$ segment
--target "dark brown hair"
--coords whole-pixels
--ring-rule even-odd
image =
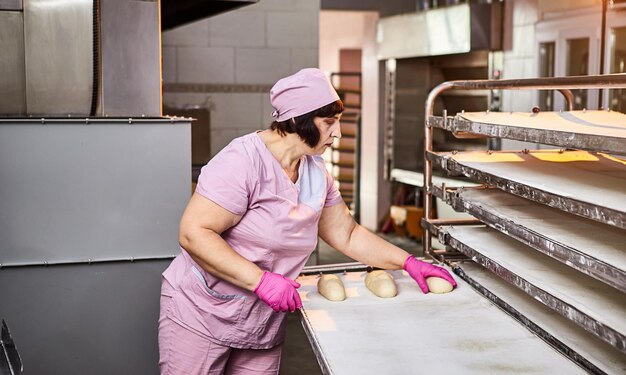
[[[332,117],[343,112],[344,108],[341,99],[312,111],[294,118],[279,122],[274,120],[269,129],[278,131],[278,133],[284,136],[288,133],[296,133],[309,147],[315,147],[319,141],[320,134],[313,121],[315,117],[321,117],[323,118]]]

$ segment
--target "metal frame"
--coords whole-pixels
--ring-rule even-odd
[[[431,190],[432,176],[432,165],[427,156],[432,151],[433,143],[433,128],[430,123],[430,119],[433,115],[435,100],[442,93],[450,89],[465,90],[503,89],[508,90],[557,90],[564,95],[568,103],[568,109],[573,111],[573,95],[570,89],[582,89],[626,88],[626,74],[610,74],[606,75],[558,77],[498,80],[481,80],[451,81],[442,83],[430,91],[425,104],[425,116],[424,125],[425,129],[424,142],[424,183],[425,191],[423,195],[424,215],[426,222],[431,221],[432,211],[432,194]],[[428,256],[435,257],[432,250],[431,237],[431,231],[426,226],[423,236],[424,251]],[[447,123],[447,113],[444,109],[444,123]]]
[[[84,125],[93,124],[160,124],[186,122],[194,121],[196,119],[180,117],[95,117],[73,117],[70,116],[66,117],[0,117],[0,125],[5,124],[86,124]]]
[[[301,323],[304,331],[311,345],[311,347],[320,367],[322,374],[327,375],[331,375],[334,373],[328,361],[323,349],[316,336],[314,332],[313,326],[305,310],[300,310],[301,319]]]
[[[21,358],[4,318],[1,323],[0,346],[0,374],[12,375],[21,374],[23,370],[23,366]]]
[[[300,275],[330,274],[335,273],[352,272],[372,270],[373,268],[358,262],[351,262],[347,263],[341,263],[326,265],[322,265],[308,266],[304,267],[300,273]]]

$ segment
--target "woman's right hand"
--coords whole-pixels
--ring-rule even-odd
[[[260,298],[276,312],[280,311],[284,312],[288,311],[293,312],[297,309],[302,308],[302,303],[297,290],[300,286],[300,284],[291,279],[275,273],[265,271],[262,276],[260,281],[254,291]]]

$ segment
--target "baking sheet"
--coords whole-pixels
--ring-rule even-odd
[[[460,152],[456,153],[440,152],[436,153],[428,152],[427,157],[447,170],[464,174],[474,180],[498,187],[502,190],[569,212],[611,225],[626,229],[626,161],[605,154],[580,151],[539,150],[530,152]]]
[[[455,132],[467,132],[495,137],[547,144],[564,147],[621,154],[626,154],[626,115],[612,111],[588,111],[551,112],[534,113],[530,112],[465,112],[448,118],[445,125],[443,117],[433,117],[430,124]]]
[[[383,299],[374,296],[364,285],[365,272],[350,272],[340,275],[346,288],[347,299],[340,302],[330,302],[317,293],[317,276],[311,275],[298,278],[302,286],[299,290],[303,299],[303,325],[315,350],[321,358],[323,372],[329,374],[401,374],[432,373],[467,374],[503,374],[522,373],[526,374],[585,373],[582,369],[550,347],[529,331],[457,278],[459,286],[454,292],[442,295],[422,294],[415,282],[403,271],[391,271],[397,282],[399,294],[395,298]]]
[[[626,293],[626,231],[564,212],[493,188],[462,188],[448,193],[448,197],[454,208],[470,213],[492,227],[519,240],[544,253],[617,288]]]
[[[487,227],[447,227],[446,231],[449,238],[447,242],[453,247],[469,256],[478,263],[490,269],[508,281],[516,285],[538,300],[562,314],[615,347],[626,352],[626,299],[624,293],[577,271],[505,235]]]
[[[577,325],[537,301],[527,294],[511,285],[484,268],[473,262],[467,262],[459,265],[465,274],[493,294],[538,326],[548,334],[555,338],[582,357],[598,370],[610,374],[626,374],[626,356],[608,344],[593,336]]]

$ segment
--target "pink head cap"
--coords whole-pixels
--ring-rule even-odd
[[[301,70],[295,74],[281,79],[270,89],[270,101],[272,106],[275,110],[272,115],[279,121],[284,121],[307,113],[339,100],[339,96],[323,72],[316,68],[307,68]]]

